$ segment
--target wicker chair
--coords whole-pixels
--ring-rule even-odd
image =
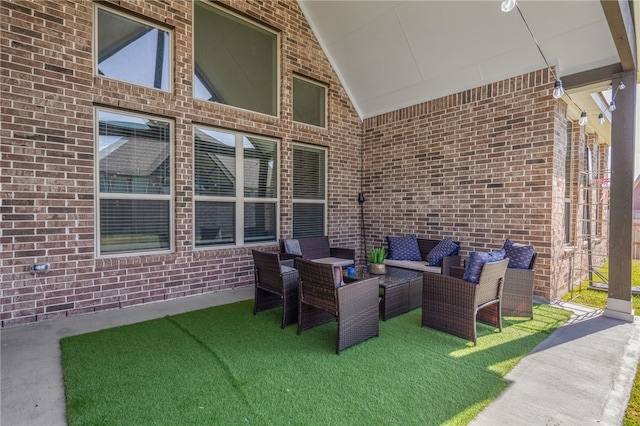
[[[502,299],[502,316],[525,317],[533,318],[533,301],[535,266],[537,255],[535,251],[529,265],[528,269],[507,268],[504,280]],[[465,266],[452,266],[450,269],[450,275],[457,278],[463,278],[466,268]]]
[[[471,341],[477,345],[476,320],[497,327],[502,331],[501,310],[501,300],[503,283],[508,263],[508,259],[496,262],[486,263],[483,267],[478,285],[454,277],[428,273],[423,273],[422,326],[427,326]]]
[[[535,251],[528,269],[523,269],[507,268],[505,275],[502,303],[502,316],[527,317],[533,319],[533,298],[535,267],[537,254]]]
[[[331,265],[318,263],[298,258],[295,263],[299,273],[299,281],[298,334],[305,330],[337,319],[337,333],[336,354],[349,347],[365,340],[379,335],[379,316],[378,312],[379,292],[379,278],[376,277],[336,286],[334,276],[334,270]]]
[[[281,327],[284,328],[288,325],[296,322],[298,315],[298,270],[282,265],[281,266],[279,254],[275,253],[269,253],[253,250],[255,284],[254,315],[261,311],[277,307],[282,305],[282,314]]]

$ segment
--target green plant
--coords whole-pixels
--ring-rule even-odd
[[[374,248],[370,253],[370,263],[375,264],[382,264],[387,254],[384,248],[380,247],[378,248]]]

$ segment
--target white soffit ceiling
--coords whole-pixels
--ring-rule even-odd
[[[501,0],[457,1],[393,1],[359,0],[349,1],[297,0],[362,119],[546,67],[545,63],[517,9],[505,14],[500,9]],[[557,66],[560,77],[620,62],[599,0],[565,1],[519,0],[518,5],[550,65]]]

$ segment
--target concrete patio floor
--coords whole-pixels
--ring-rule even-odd
[[[573,310],[575,314],[569,322],[557,330],[519,363],[506,377],[511,385],[473,421],[471,425],[621,425],[640,354],[640,316],[632,324],[603,317],[600,312],[577,305],[557,302],[558,306]],[[1,394],[0,424],[7,426],[65,425],[65,401],[59,340],[63,337],[85,333],[228,303],[253,298],[253,285],[205,295],[66,318],[0,330]]]

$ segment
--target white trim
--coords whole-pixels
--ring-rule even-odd
[[[137,256],[142,255],[175,252],[176,243],[175,238],[175,143],[174,139],[175,127],[174,120],[150,114],[145,114],[124,110],[95,106],[93,110],[94,116],[94,148],[95,152],[94,159],[94,194],[95,200],[94,253],[96,258]],[[99,115],[100,111],[117,114],[161,121],[166,122],[169,126],[170,183],[168,194],[106,193],[100,193],[100,153]],[[115,253],[101,253],[100,246],[101,235],[100,218],[100,203],[102,199],[162,200],[169,201],[169,248],[152,250],[119,252]]]
[[[607,304],[606,308],[602,314],[606,317],[627,321],[630,322],[635,322],[633,305],[631,300],[625,300],[617,299],[609,297],[607,300]]]
[[[173,30],[167,27],[161,26],[151,21],[141,19],[132,15],[107,7],[99,3],[94,3],[93,50],[93,63],[92,70],[94,77],[102,78],[111,80],[118,81],[153,90],[157,90],[164,93],[174,93],[174,35]],[[134,21],[165,32],[168,34],[169,44],[169,54],[167,70],[168,74],[167,78],[168,84],[168,89],[157,88],[153,86],[149,86],[136,83],[132,81],[119,79],[111,76],[101,75],[98,72],[99,51],[98,28],[98,12],[100,9],[129,20]]]

